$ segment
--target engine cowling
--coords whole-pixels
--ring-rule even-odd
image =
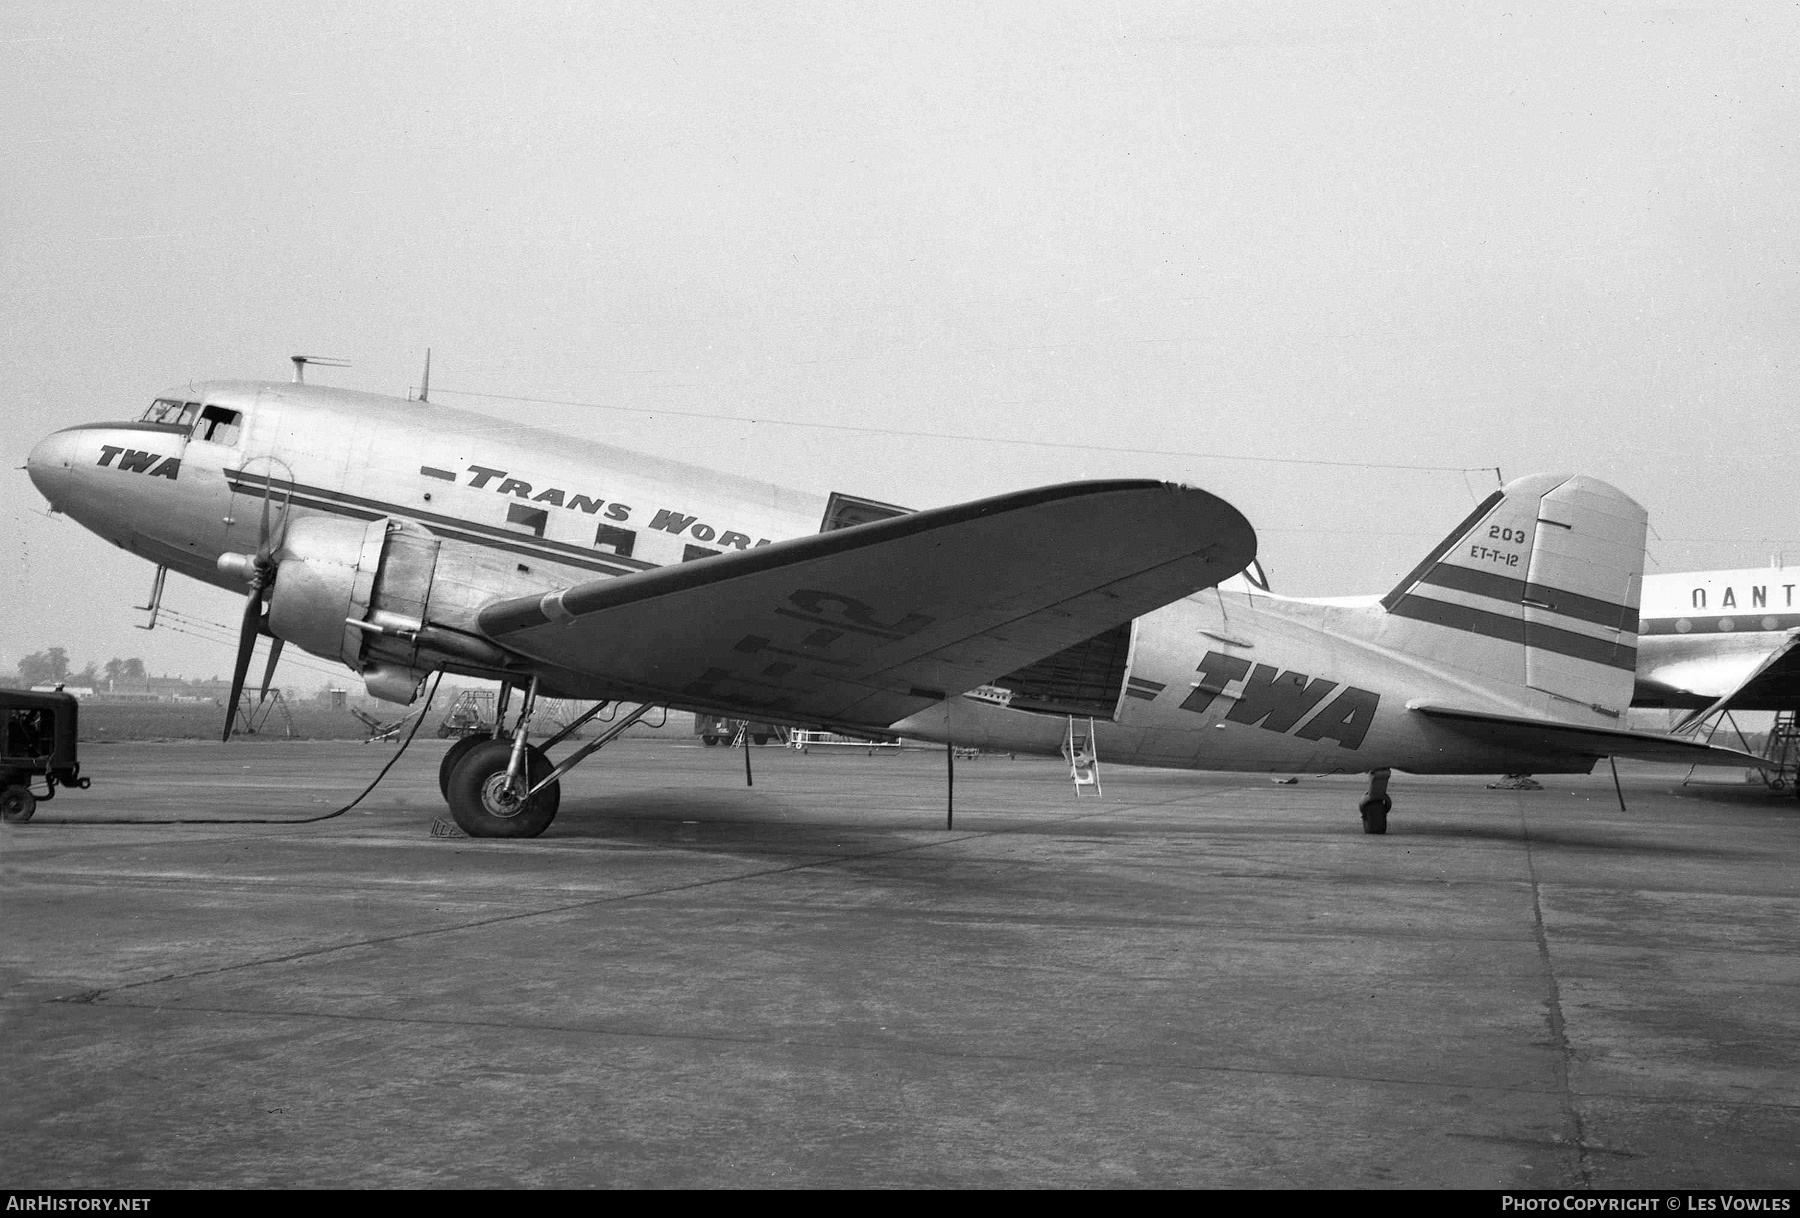
[[[432,664],[418,665],[417,633],[424,627],[440,542],[419,524],[388,518],[365,522],[332,517],[307,517],[293,521],[287,529],[268,609],[269,631],[315,655],[338,659],[364,675],[370,694],[387,700],[410,704]],[[399,646],[382,647],[384,640],[395,640]]]
[[[467,675],[517,679],[530,673],[529,665],[482,635],[476,622],[480,608],[494,598],[547,591],[591,577],[590,570],[537,560],[527,565],[509,550],[438,537],[415,520],[382,518],[367,522],[327,516],[307,516],[292,521],[286,529],[268,602],[268,627],[273,634],[318,656],[341,661],[362,675],[371,696],[405,704],[413,702],[427,674],[439,667]],[[234,556],[221,559],[221,570],[235,569]]]
[[[362,632],[346,625],[349,618],[365,618],[386,532],[386,519],[367,522],[330,517],[306,517],[290,523],[279,557],[278,573],[269,599],[268,624],[273,634],[316,655],[338,659],[359,668]]]

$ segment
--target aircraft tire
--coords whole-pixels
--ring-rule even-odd
[[[450,777],[457,763],[478,745],[494,738],[483,733],[464,736],[451,745],[446,751],[440,763],[439,778],[440,791],[444,798],[448,801]],[[503,734],[499,739],[510,741],[510,734]]]
[[[560,801],[560,783],[554,783],[522,803],[499,793],[510,761],[512,742],[508,739],[485,739],[461,759],[451,772],[447,798],[454,821],[472,838],[528,838],[540,835],[556,817]],[[553,767],[542,750],[532,747],[527,749],[526,768],[527,780],[534,783],[549,773]]]
[[[20,824],[29,821],[34,814],[37,802],[36,798],[28,788],[22,785],[8,785],[0,793],[0,818],[6,823]]]
[[[758,746],[766,746],[770,738],[767,734],[760,734],[753,737],[754,744]]]
[[[1363,801],[1359,806],[1364,832],[1371,835],[1384,835],[1387,830],[1387,816],[1392,807],[1391,798],[1384,796]]]

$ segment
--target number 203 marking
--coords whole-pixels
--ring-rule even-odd
[[[1490,538],[1510,542],[1525,542],[1528,538],[1525,530],[1499,526],[1491,526],[1489,533]]]

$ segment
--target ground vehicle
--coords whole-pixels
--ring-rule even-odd
[[[771,740],[786,741],[784,730],[772,724],[697,714],[694,718],[694,732],[706,746],[731,745],[738,739],[740,732],[746,732],[755,745],[765,745]]]
[[[91,780],[80,777],[77,756],[78,704],[76,698],[66,693],[0,689],[0,718],[4,718],[0,736],[0,817],[11,824],[30,820],[39,801],[52,799],[57,785],[87,788]],[[35,776],[43,776],[47,789],[41,794],[34,793],[29,785]]]

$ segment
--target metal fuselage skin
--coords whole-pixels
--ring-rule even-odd
[[[101,423],[62,430],[40,442],[29,458],[30,477],[53,506],[113,544],[193,578],[242,594],[243,578],[219,570],[220,555],[254,553],[264,528],[265,493],[276,517],[286,508],[291,523],[317,517],[366,522],[387,518],[416,522],[444,543],[430,594],[434,621],[471,632],[479,606],[496,598],[541,592],[818,531],[826,498],[432,404],[318,386],[259,382],[207,382],[173,390],[163,397],[234,412],[240,420],[228,443],[204,439],[202,429],[151,423]]]
[[[1640,651],[1634,705],[1692,709],[1704,708],[1736,687],[1800,626],[1800,568],[1775,566],[1757,569],[1731,569],[1647,576],[1644,581]],[[1734,710],[1800,710],[1800,691],[1789,690],[1733,702]]]

